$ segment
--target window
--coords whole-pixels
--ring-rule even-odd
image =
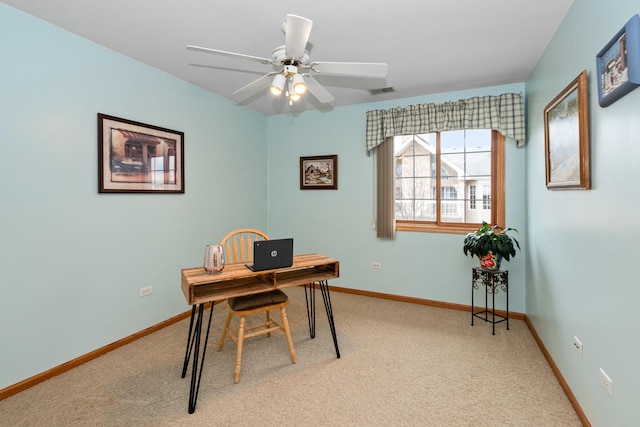
[[[142,144],[135,142],[128,141],[125,145],[125,159],[129,161],[133,161],[142,162],[143,158],[143,151]]]
[[[470,186],[469,184],[469,208],[473,210],[476,209],[476,186],[475,184],[471,184]]]
[[[455,187],[441,187],[442,212],[442,216],[448,218],[454,218],[458,216],[458,203],[456,202],[457,198],[457,191]]]
[[[503,224],[504,212],[504,137],[497,132],[490,130],[460,130],[454,131],[398,136],[394,137],[394,184],[396,229],[408,231],[466,232],[476,228],[483,221],[495,224]],[[482,199],[482,209],[477,209],[477,197]]]
[[[484,183],[483,188],[483,209],[486,210],[490,210],[491,208],[491,186]]]

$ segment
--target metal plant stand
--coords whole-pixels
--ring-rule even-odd
[[[492,323],[492,334],[495,335],[495,323],[506,322],[506,329],[509,330],[509,309],[508,286],[508,270],[489,270],[479,267],[473,267],[472,272],[471,307],[471,325],[474,326],[474,318],[478,318],[487,322]],[[476,313],[474,306],[474,291],[480,288],[482,285],[485,289],[485,309]],[[495,296],[501,289],[506,295],[506,315],[496,314],[495,305]],[[490,310],[488,304],[489,295],[491,295],[492,305]],[[491,313],[491,318],[488,317]]]

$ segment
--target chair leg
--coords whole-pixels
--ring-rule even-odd
[[[294,364],[297,362],[295,351],[291,335],[287,317],[285,308],[281,306],[280,311],[283,325],[288,343],[291,359]]]
[[[227,315],[223,329],[223,330],[218,346],[218,351],[221,351],[223,348],[227,333],[231,320],[232,320],[233,314],[229,311]]]
[[[236,358],[235,375],[234,379],[234,383],[238,383],[240,379],[241,364],[244,335],[245,327],[245,316],[240,316],[240,324],[238,332],[238,337]]]
[[[266,321],[267,327],[269,327],[271,322],[271,311],[269,310],[268,309],[265,313],[266,317]],[[269,337],[271,337],[271,333],[267,333],[268,338]]]

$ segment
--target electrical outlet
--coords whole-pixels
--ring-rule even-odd
[[[573,345],[575,349],[581,358],[583,357],[583,346],[580,340],[575,336],[573,338]]]
[[[599,376],[600,382],[605,390],[606,390],[610,397],[612,396],[612,381],[602,368],[600,368],[599,372]]]
[[[140,288],[139,292],[139,296],[142,297],[152,294],[152,286],[148,286],[146,287]]]
[[[381,269],[381,263],[377,262],[373,262],[371,266],[372,269]]]

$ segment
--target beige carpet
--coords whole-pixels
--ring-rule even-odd
[[[292,302],[287,310],[298,360],[296,365],[291,364],[283,333],[246,341],[240,384],[233,384],[235,347],[230,340],[220,354],[215,350],[225,312],[223,306],[216,307],[196,412],[188,415],[189,376],[180,378],[189,320],[182,321],[0,402],[0,426],[430,426],[581,426],[578,418],[523,321],[511,319],[509,332],[503,323],[496,326],[496,336],[491,336],[491,325],[480,321],[471,327],[469,313],[335,292],[331,293],[341,355],[337,360],[320,294],[318,290],[316,339],[309,338],[303,288],[287,289]]]

